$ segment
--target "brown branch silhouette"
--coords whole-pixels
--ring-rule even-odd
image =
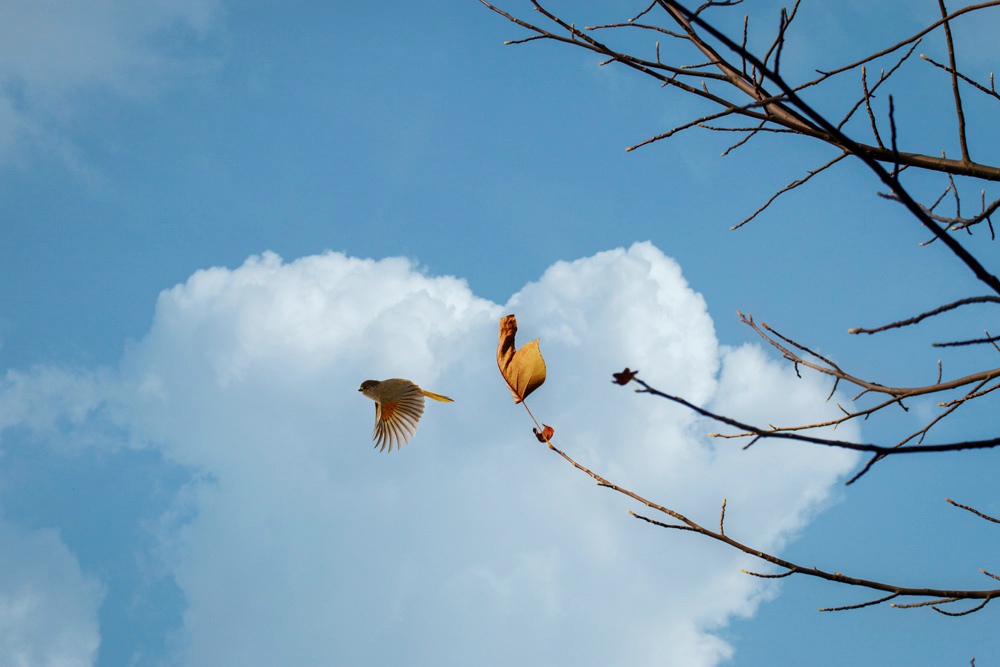
[[[671,91],[708,103],[710,110],[625,148],[630,151],[664,141],[683,131],[698,129],[739,135],[723,155],[756,142],[794,135],[826,144],[833,152],[823,163],[778,190],[734,229],[762,215],[783,193],[814,184],[836,165],[862,164],[878,179],[879,195],[903,206],[910,217],[931,234],[925,244],[942,244],[972,278],[986,286],[987,295],[970,295],[879,326],[850,328],[849,334],[873,334],[896,330],[912,331],[922,322],[974,304],[1000,305],[1000,278],[958,238],[968,238],[985,223],[990,241],[995,237],[991,216],[1000,208],[1000,197],[987,197],[986,187],[1000,182],[1000,167],[974,161],[962,87],[969,86],[981,101],[1000,100],[990,73],[988,87],[961,71],[952,23],[1000,6],[1000,0],[991,0],[949,11],[944,0],[937,0],[940,18],[920,30],[870,54],[833,67],[814,67],[817,76],[796,82],[786,77],[785,45],[800,10],[800,2],[780,14],[778,26],[759,55],[750,48],[751,20],[745,15],[740,33],[726,34],[709,17],[739,1],[709,1],[694,9],[674,0],[653,0],[630,19],[582,27],[553,13],[536,0],[530,2],[540,21],[526,21],[482,0],[483,5],[529,32],[529,36],[507,42],[517,44],[545,40],[580,48],[598,55],[601,65],[623,66]],[[992,449],[1000,446],[1000,437],[948,442],[925,442],[935,427],[972,402],[994,399],[1000,386],[1000,366],[985,362],[974,372],[946,378],[939,359],[934,381],[920,386],[902,386],[865,377],[741,312],[738,317],[793,366],[797,373],[806,368],[832,379],[829,401],[843,386],[857,388],[849,407],[836,403],[843,415],[822,422],[784,426],[748,424],[711,411],[648,385],[629,369],[614,375],[617,384],[637,383],[643,393],[676,403],[706,418],[727,426],[732,432],[710,434],[722,438],[747,440],[745,448],[763,440],[782,440],[866,452],[871,456],[847,484],[857,481],[879,461],[906,454],[929,454]],[[705,528],[673,509],[663,507],[617,485],[584,466],[552,444],[550,434],[542,439],[563,459],[598,483],[670,518],[666,521],[633,513],[635,517],[653,525],[695,533],[726,544],[784,569],[777,573],[748,573],[765,578],[779,578],[802,574],[886,594],[861,603],[823,608],[827,611],[858,609],[908,597],[914,602],[892,603],[899,608],[930,608],[950,616],[962,616],[983,609],[1000,591],[898,586],[801,566],[759,551],[726,535],[724,499],[717,531]],[[897,107],[891,91],[901,70],[923,64],[947,75],[958,158],[910,149],[913,137],[903,136],[896,122]],[[938,396],[939,411],[889,443],[857,442],[816,436],[814,430],[877,416],[892,407],[906,408],[910,398]],[[838,94],[823,110],[806,101],[802,95],[852,71],[859,77],[859,96],[851,98],[846,108],[834,109],[846,98]],[[955,336],[955,340],[930,344],[959,351],[1000,351],[999,339],[984,325],[985,337]],[[914,173],[938,174],[948,181],[943,191],[919,200],[903,184]],[[941,64],[925,55],[911,60],[917,47],[932,36],[942,40],[948,60]],[[637,32],[655,39],[650,52],[639,54],[630,39],[627,49],[615,47],[618,36]],[[978,213],[962,214],[963,196],[972,181],[977,185]],[[953,505],[994,523],[997,519],[949,500]],[[960,600],[979,601],[970,608],[950,610]],[[884,108],[876,98],[890,88]],[[671,49],[661,49],[660,39],[669,42]],[[987,576],[1000,581],[1000,576],[981,570]]]

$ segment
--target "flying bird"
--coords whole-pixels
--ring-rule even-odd
[[[375,402],[376,416],[373,432],[373,440],[380,451],[384,451],[387,444],[391,452],[394,446],[398,449],[415,435],[418,423],[424,411],[424,396],[442,402],[454,402],[451,398],[422,389],[410,380],[395,378],[381,381],[365,380],[358,390]]]

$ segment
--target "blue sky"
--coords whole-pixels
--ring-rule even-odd
[[[607,382],[611,373],[630,365],[655,385],[752,421],[810,421],[834,414],[823,379],[800,379],[735,319],[739,308],[867,375],[905,385],[932,381],[940,357],[949,376],[992,362],[987,352],[933,350],[929,341],[982,334],[985,308],[956,313],[915,333],[860,339],[846,333],[983,291],[896,206],[878,198],[876,180],[858,164],[844,163],[737,232],[730,230],[777,189],[833,156],[803,140],[765,136],[722,159],[730,137],[694,131],[628,154],[627,147],[705,111],[697,104],[579,51],[554,45],[502,46],[523,33],[478,3],[233,3],[191,0],[145,5],[111,0],[96,5],[0,3],[0,262],[0,662],[20,665],[529,664],[966,664],[1000,659],[991,608],[961,619],[884,607],[822,615],[816,608],[863,601],[865,593],[794,578],[768,583],[739,574],[762,566],[689,535],[660,532],[628,518],[629,503],[603,490],[537,445],[494,368],[497,318],[516,311],[524,340],[541,337],[550,377],[530,402],[567,452],[614,480],[710,525],[726,496],[729,533],[809,565],[910,585],[986,587],[999,541],[985,523],[945,505],[946,495],[998,516],[992,453],[888,460],[850,489],[841,484],[858,462],[846,453],[770,444],[747,451],[705,437],[716,426]],[[936,3],[839,3],[837,9],[804,2],[785,66],[833,67],[917,31],[936,16]],[[453,405],[430,405],[411,445],[388,456],[370,450],[372,405],[355,391],[363,379],[402,376],[457,399]],[[894,91],[901,140],[916,151],[957,153],[946,78],[927,64],[912,62]],[[969,73],[985,81],[995,62],[996,11],[956,27]],[[918,426],[934,405],[927,401],[906,414],[838,430],[838,436],[875,439]],[[997,153],[993,107],[971,96],[966,111],[978,160]],[[991,435],[995,420],[986,405],[942,426],[934,441]],[[585,4],[579,23],[622,19],[613,7]],[[817,103],[839,109],[858,92],[853,79]],[[981,233],[963,240],[989,261],[995,250]],[[755,3],[762,25],[773,25],[777,3]],[[912,182],[936,196],[946,182],[920,176]],[[933,36],[918,49],[941,60],[943,45]],[[532,17],[524,2],[504,7]]]

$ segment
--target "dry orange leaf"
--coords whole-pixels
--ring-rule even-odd
[[[546,377],[546,366],[539,349],[539,340],[535,339],[515,351],[515,336],[517,329],[516,315],[511,314],[501,318],[499,325],[499,342],[497,350],[497,361],[500,371],[508,385],[516,403],[521,402],[544,382]]]
[[[540,432],[536,427],[532,429],[539,442],[549,444],[554,435],[554,430],[551,426],[543,424],[543,428]]]

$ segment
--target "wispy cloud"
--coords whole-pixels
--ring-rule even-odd
[[[0,159],[13,159],[22,147],[31,146],[69,156],[73,153],[65,130],[80,112],[82,96],[96,92],[127,98],[149,95],[178,74],[189,74],[198,60],[183,47],[204,38],[219,20],[220,0],[163,0],[139,5],[122,0],[107,0],[89,3],[59,2],[20,2],[0,0]]]
[[[103,595],[102,588],[95,576],[82,573],[76,559],[63,543],[55,529],[28,530],[0,518],[0,645],[0,662],[6,665],[64,665],[68,667],[83,667],[93,664],[99,645],[98,611]]]

